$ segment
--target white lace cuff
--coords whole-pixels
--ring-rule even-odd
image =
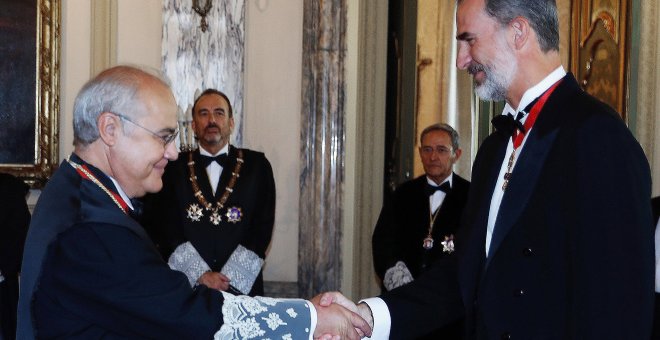
[[[0,283],[4,281],[5,279],[0,270]]]
[[[233,287],[244,294],[249,294],[255,281],[260,272],[264,262],[256,253],[240,245],[238,245],[221,270],[221,272],[230,279],[232,287]]]
[[[389,291],[393,289],[401,286],[411,282],[414,280],[411,273],[403,261],[398,261],[393,267],[388,269],[385,273],[384,277],[383,282],[384,287]]]
[[[202,274],[210,270],[210,268],[202,258],[194,247],[190,242],[185,242],[177,247],[168,260],[168,264],[170,268],[184,273],[187,277],[192,288],[196,285],[197,281]]]
[[[310,339],[311,326],[311,312],[307,301],[300,299],[278,299],[263,297],[236,296],[222,291],[224,299],[222,310],[223,324],[214,336],[214,340],[237,339]]]

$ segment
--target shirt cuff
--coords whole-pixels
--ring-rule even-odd
[[[373,298],[368,298],[360,301],[360,303],[364,302],[368,305],[371,310],[373,318],[373,323],[372,336],[368,339],[379,340],[385,340],[389,339],[389,337],[391,326],[391,318],[387,304],[380,298],[375,297]]]
[[[309,340],[313,340],[316,326],[317,324],[317,313],[315,307],[311,301],[310,301],[305,300],[307,301],[305,301],[309,308],[310,314],[310,325]]]

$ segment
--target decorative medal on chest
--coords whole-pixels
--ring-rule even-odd
[[[238,149],[237,161],[235,167],[232,172],[232,176],[225,190],[217,202],[213,203],[208,202],[201,191],[195,175],[193,155],[193,151],[189,153],[189,159],[188,166],[190,174],[190,180],[195,198],[197,199],[198,203],[191,203],[186,210],[186,214],[188,219],[193,222],[199,222],[204,215],[204,211],[208,211],[209,220],[213,225],[218,226],[222,220],[222,215],[218,212],[223,209],[224,205],[231,194],[239,176],[242,166],[244,162],[242,149]],[[228,209],[225,215],[228,222],[236,223],[242,220],[242,213],[241,208],[235,206]]]
[[[187,213],[187,218],[191,220],[196,222],[200,221],[200,220],[203,215],[203,213],[202,208],[195,203],[191,203],[186,211]]]
[[[433,226],[434,228],[434,223],[437,217],[440,210],[439,206],[433,214],[432,214],[429,209],[429,225],[427,237],[423,239],[423,248],[427,250],[431,250],[434,246],[434,240],[432,236]]]
[[[423,248],[427,250],[428,250],[432,249],[434,244],[434,240],[432,237],[428,236],[423,240]]]

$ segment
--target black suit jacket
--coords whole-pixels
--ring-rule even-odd
[[[83,180],[70,165],[64,162],[53,176],[41,195],[29,232],[25,250],[24,275],[26,280],[21,280],[21,309],[18,339],[45,338],[78,338],[82,339],[103,338],[156,338],[171,339],[194,338],[211,338],[222,324],[221,311],[223,299],[219,292],[202,287],[193,290],[182,273],[170,270],[141,226],[117,207],[107,194],[89,180]],[[109,188],[114,189],[112,182],[99,171],[89,165],[90,170]],[[78,163],[83,161],[72,155]]]
[[[433,324],[444,323],[465,312],[468,339],[649,339],[653,306],[654,276],[654,250],[651,223],[649,166],[641,148],[616,112],[581,90],[573,76],[568,74],[549,98],[528,138],[513,172],[513,176],[501,203],[488,258],[485,254],[485,236],[491,198],[509,137],[497,132],[488,137],[480,148],[473,167],[471,188],[462,226],[456,241],[457,256],[440,262],[425,276],[384,296],[392,317],[392,339],[411,337]],[[451,288],[460,291],[462,299],[455,299],[451,294]]]
[[[657,225],[657,222],[660,217],[660,196],[653,198],[651,202],[652,203],[653,219],[653,223],[654,221]]]
[[[0,284],[0,337],[7,339],[15,339],[18,296],[18,276],[22,259],[23,249],[30,220],[30,213],[26,202],[26,198],[29,188],[23,181],[9,174],[0,174],[0,272],[5,279]]]
[[[187,210],[191,204],[199,204],[193,193],[188,165],[189,152],[181,152],[177,160],[168,164],[163,177],[164,188],[158,193],[146,197],[142,222],[148,232],[158,246],[163,256],[167,260],[177,246],[189,240],[200,255],[213,271],[219,272],[237,246],[242,245],[264,259],[271,239],[275,216],[275,186],[271,165],[262,153],[243,149],[243,163],[236,183],[226,202],[225,208],[218,211],[223,218],[219,225],[211,224],[207,210],[200,221],[193,221],[187,218]],[[199,150],[193,151],[197,181],[204,196],[208,202],[217,202],[230,180],[237,161],[237,148],[230,146],[228,163],[223,169],[215,195],[213,194],[205,167],[199,163]],[[233,207],[241,208],[242,214],[239,222],[229,222],[225,216],[227,210]],[[263,279],[260,273],[249,295],[263,295]]]
[[[466,202],[469,188],[469,182],[454,173],[451,191],[447,194],[441,206],[432,231],[435,246],[430,250],[425,250],[422,246],[423,240],[427,237],[430,219],[429,212],[429,196],[427,190],[427,179],[425,175],[404,183],[395,191],[391,198],[383,207],[373,233],[373,258],[376,271],[382,282],[385,272],[399,261],[403,261],[415,279],[423,272],[423,268],[447,254],[440,243],[447,237],[456,234],[459,224],[461,215]]]

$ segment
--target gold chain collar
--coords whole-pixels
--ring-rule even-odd
[[[190,174],[189,178],[192,185],[193,193],[200,205],[209,211],[212,211],[217,214],[217,211],[224,208],[224,205],[231,194],[239,176],[242,166],[244,162],[243,157],[243,150],[238,148],[237,162],[232,172],[232,176],[222,195],[215,204],[215,208],[212,203],[208,202],[201,191],[195,173],[193,155],[194,151],[189,153],[189,157],[188,166]]]

